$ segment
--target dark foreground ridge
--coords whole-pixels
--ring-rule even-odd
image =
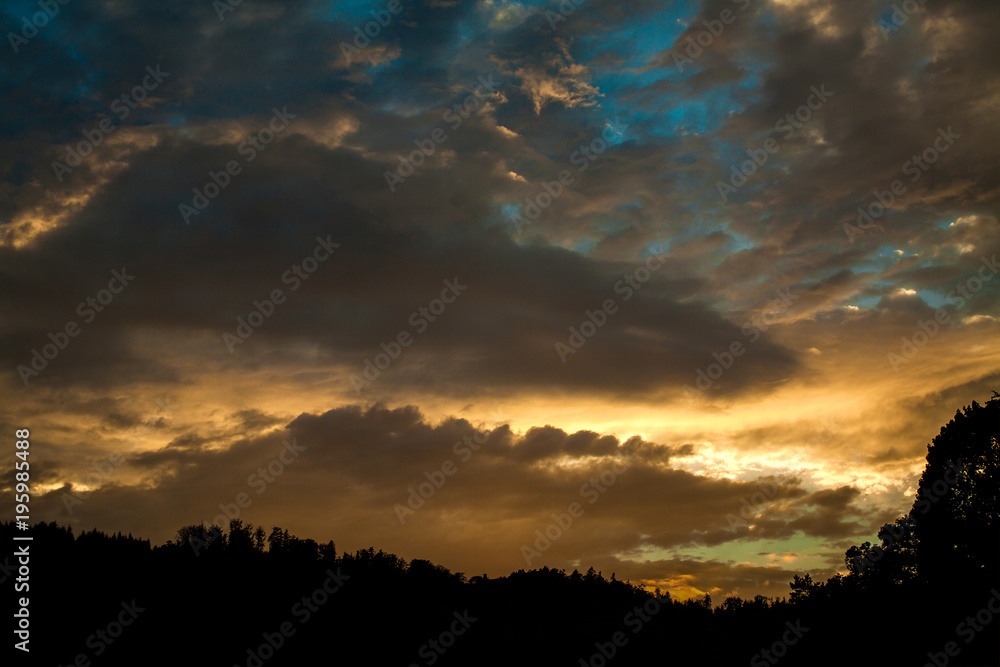
[[[537,665],[541,666],[694,665],[834,665],[875,663],[889,665],[997,665],[1000,661],[1000,398],[962,408],[929,445],[926,464],[911,513],[880,530],[881,545],[861,544],[844,554],[848,573],[822,582],[795,575],[788,598],[728,598],[714,609],[709,598],[679,602],[589,570],[584,574],[543,568],[496,578],[463,575],[421,559],[409,561],[374,548],[338,555],[333,542],[321,544],[275,528],[269,533],[234,519],[226,531],[187,526],[167,545],[152,547],[148,540],[93,531],[74,536],[72,530],[52,523],[33,526],[30,589],[7,598],[30,597],[32,665],[204,665],[257,667],[283,665]],[[0,564],[0,576],[10,592],[18,581],[16,556]],[[5,544],[24,533],[8,522],[0,527]]]

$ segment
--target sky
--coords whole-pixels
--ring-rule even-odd
[[[929,442],[958,409],[1000,388],[1000,282],[998,266],[1000,7],[994,0],[765,0],[517,2],[491,0],[283,1],[132,3],[107,0],[39,9],[38,2],[4,2],[0,74],[0,339],[3,433],[31,429],[31,520],[126,532],[164,543],[182,526],[241,520],[354,550],[372,546],[474,575],[500,576],[524,567],[590,568],[683,598],[787,594],[793,573],[825,578],[845,569],[843,553],[910,509]],[[14,456],[10,448],[1,487],[12,490]]]

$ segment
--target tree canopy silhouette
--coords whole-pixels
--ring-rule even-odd
[[[31,590],[34,658],[48,665],[91,664],[211,664],[253,667],[310,664],[356,654],[375,665],[567,665],[692,663],[714,665],[769,664],[782,648],[781,665],[842,665],[880,645],[889,664],[925,664],[931,656],[946,656],[948,665],[999,664],[1000,621],[983,611],[994,595],[999,602],[1000,527],[998,523],[1000,395],[964,408],[933,438],[911,511],[878,531],[879,544],[864,543],[845,551],[846,572],[818,582],[808,573],[793,576],[788,599],[728,597],[714,609],[710,597],[678,601],[588,567],[584,573],[544,567],[499,577],[466,576],[424,559],[407,559],[372,547],[338,555],[334,542],[300,538],[277,526],[269,531],[235,519],[226,528],[182,527],[175,538],[160,546],[130,535],[86,531],[74,537],[72,529],[51,523],[33,526]],[[111,635],[124,604],[142,610],[131,625]],[[0,537],[9,544],[16,531],[14,523],[2,523]],[[802,636],[792,644],[781,645],[792,627]],[[941,653],[949,641],[959,648],[958,656]],[[211,637],[194,650],[193,637]],[[977,618],[979,630],[959,624]],[[464,627],[460,637],[443,634]]]

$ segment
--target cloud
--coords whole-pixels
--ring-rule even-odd
[[[100,3],[63,12],[3,66],[0,177],[0,355],[7,370],[0,421],[9,429],[31,426],[49,457],[40,482],[48,515],[62,519],[61,491],[85,488],[91,466],[119,452],[125,461],[70,518],[165,539],[181,523],[209,518],[293,437],[311,448],[246,511],[256,521],[422,555],[469,570],[508,571],[518,565],[518,548],[633,436],[642,443],[634,466],[545,557],[568,567],[587,559],[632,577],[700,590],[773,589],[788,573],[771,554],[798,554],[794,565],[820,572],[839,565],[837,551],[913,501],[906,491],[922,464],[927,442],[958,406],[986,396],[1000,377],[1000,353],[991,345],[1000,283],[978,275],[997,251],[998,146],[997,111],[996,2],[925,3],[900,29],[883,36],[872,3],[801,0],[751,4],[682,72],[671,56],[733,2],[664,5],[642,0],[586,5],[552,31],[543,15],[519,3],[410,3],[347,61],[343,50],[372,18],[367,8],[317,2],[261,0],[220,16],[205,2],[146,8]],[[479,434],[489,442],[414,519],[422,531],[402,531],[392,508],[462,438]],[[759,475],[796,478],[736,533],[726,524]],[[916,355],[895,370],[887,359],[942,309],[950,318]],[[726,202],[717,189],[770,138],[781,145]],[[107,119],[116,127],[60,181],[52,167]],[[123,119],[111,107],[142,82],[147,65],[171,74]],[[240,168],[189,224],[178,211],[235,161]],[[352,381],[404,332],[414,340],[360,392]],[[418,333],[411,317],[439,297],[445,279],[469,286]],[[284,108],[297,117],[249,160],[244,142]],[[610,298],[618,309],[563,362],[558,352]],[[286,298],[231,352],[225,340],[277,291]],[[834,94],[791,134],[778,128],[808,100],[814,85]],[[299,283],[283,278],[312,254],[319,238],[341,245]],[[82,314],[123,268],[136,279],[91,317]],[[655,254],[664,264],[626,298],[622,281]],[[552,202],[520,232],[509,220],[543,194]],[[498,89],[473,113],[460,105],[491,74]],[[419,166],[392,192],[385,177],[416,151]],[[685,392],[711,364],[728,365],[705,392]],[[513,413],[508,427],[485,425],[486,410],[500,402]],[[877,203],[884,211],[855,238],[844,232]],[[628,130],[597,153],[594,143],[612,120]],[[932,147],[948,127],[959,136],[945,152]],[[81,328],[54,356],[50,353],[71,322]],[[25,386],[18,367],[45,367]],[[574,181],[550,195],[564,170]],[[779,293],[796,297],[775,313]]]
[[[536,116],[547,105],[552,102],[558,102],[568,108],[580,106],[594,106],[597,102],[595,98],[600,97],[600,92],[586,80],[588,72],[586,67],[573,62],[568,50],[568,45],[557,40],[559,52],[547,55],[544,65],[523,67],[516,69],[513,74],[520,79],[522,90],[531,98]]]
[[[257,524],[279,523],[301,534],[334,538],[340,546],[381,543],[412,557],[428,557],[455,569],[484,568],[493,575],[520,568],[522,544],[534,541],[534,532],[574,501],[586,511],[546,555],[545,562],[560,564],[582,556],[595,562],[639,549],[778,538],[799,532],[822,540],[860,534],[861,527],[836,520],[857,511],[850,504],[859,493],[851,488],[807,494],[796,484],[734,482],[693,475],[672,467],[673,459],[691,455],[691,445],[669,446],[634,437],[626,440],[586,431],[571,433],[547,425],[517,434],[506,425],[478,425],[454,417],[432,424],[414,407],[354,406],[301,415],[283,426],[276,426],[274,415],[251,411],[228,415],[229,428],[204,437],[192,432],[176,437],[160,449],[128,454],[120,467],[141,472],[131,484],[121,471],[67,512],[64,498],[81,492],[76,484],[58,487],[38,498],[37,515],[81,525],[123,524],[123,529],[164,541],[180,526],[214,519],[243,492],[250,498],[238,515]],[[743,503],[770,487],[777,489],[754,533],[725,528],[731,514],[744,512]],[[439,477],[431,494],[400,523],[395,506],[412,507],[413,489],[434,479]],[[648,570],[622,563],[620,571],[653,576]],[[299,451],[292,459],[282,454],[291,442]]]

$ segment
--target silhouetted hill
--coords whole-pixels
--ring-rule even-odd
[[[881,544],[853,546],[844,556],[849,574],[814,583],[808,575],[794,577],[789,599],[728,598],[713,610],[710,600],[677,602],[598,573],[541,569],[495,578],[462,575],[422,559],[409,560],[373,548],[339,555],[333,542],[320,544],[275,527],[270,533],[234,520],[227,529],[208,532],[196,525],[180,529],[177,538],[160,547],[130,535],[85,532],[77,536],[54,523],[32,527],[30,589],[13,595],[30,597],[31,662],[48,665],[304,665],[325,664],[420,665],[748,665],[836,665],[875,662],[893,665],[996,665],[1000,660],[1000,524],[998,520],[1000,401],[996,396],[983,406],[974,403],[956,414],[929,446],[926,466],[912,511],[880,531]],[[9,556],[0,572],[9,588],[17,581],[17,558]],[[9,545],[26,533],[9,523],[0,525],[0,540]]]

